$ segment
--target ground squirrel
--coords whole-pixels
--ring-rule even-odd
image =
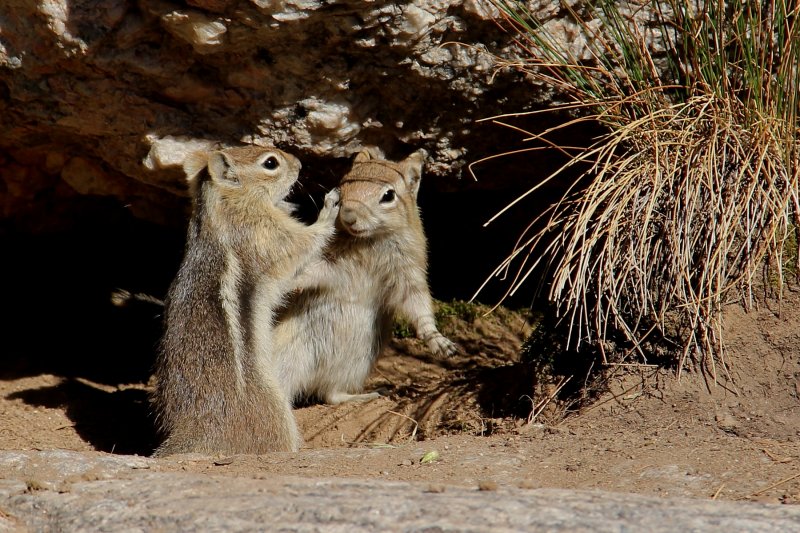
[[[399,163],[373,158],[367,150],[356,155],[351,171],[342,178],[340,186],[341,205],[337,222],[337,234],[322,261],[309,268],[304,275],[306,285],[313,287],[295,293],[278,315],[274,331],[274,344],[279,379],[291,400],[311,395],[331,404],[379,397],[377,392],[359,394],[376,358],[389,341],[395,316],[400,315],[409,320],[431,351],[439,355],[451,355],[457,347],[437,330],[427,279],[427,245],[417,205],[417,199],[425,153],[420,150]]]
[[[193,205],[184,257],[165,302],[165,328],[155,369],[156,386],[152,398],[158,425],[165,438],[155,455],[191,452],[210,453],[255,453],[297,449],[302,441],[291,410],[291,402],[278,382],[271,358],[271,336],[274,311],[286,293],[293,288],[297,274],[307,263],[318,258],[333,233],[339,193],[329,193],[316,223],[307,226],[288,215],[284,199],[297,179],[301,163],[293,156],[272,148],[242,147],[189,155],[183,166],[192,190]]]

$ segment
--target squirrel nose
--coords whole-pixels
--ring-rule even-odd
[[[357,219],[356,213],[351,207],[341,206],[339,214],[341,221],[347,225],[351,225],[355,223]]]

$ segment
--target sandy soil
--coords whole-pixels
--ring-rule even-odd
[[[556,376],[533,392],[530,373],[520,361],[519,348],[531,329],[524,315],[503,310],[487,318],[457,310],[443,320],[443,331],[463,346],[463,354],[442,361],[428,355],[417,339],[396,338],[389,353],[381,358],[366,388],[384,390],[387,396],[365,403],[339,406],[309,405],[296,410],[307,443],[298,454],[224,457],[184,456],[160,460],[158,468],[252,477],[280,474],[388,479],[429,482],[432,490],[445,490],[447,485],[492,487],[507,486],[599,489],[661,495],[793,503],[800,501],[800,318],[800,294],[789,293],[780,310],[775,303],[747,313],[733,307],[727,310],[726,321],[730,378],[719,372],[716,385],[708,374],[686,373],[678,382],[670,371],[644,366],[605,369],[607,389],[575,411],[566,411],[567,403],[551,401],[534,420],[529,420],[532,405],[540,405],[553,394],[563,376]],[[72,376],[41,364],[37,370],[11,368],[0,374],[0,449],[96,450],[114,453],[148,455],[155,443],[146,397],[147,384],[118,372],[109,373],[117,379],[94,380],[95,372]]]

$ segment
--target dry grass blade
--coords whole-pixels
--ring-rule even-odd
[[[416,437],[417,432],[419,428],[419,424],[417,421],[410,417],[401,413],[395,412],[397,411],[388,410],[387,413],[401,417],[406,419],[413,423],[414,425],[413,429],[409,438],[409,441],[414,441]]]
[[[527,423],[530,424],[534,423],[538,417],[546,408],[558,395],[560,392],[572,378],[572,376],[561,378],[561,379],[552,392],[536,404],[534,406],[527,419]]]
[[[494,273],[510,281],[507,295],[513,294],[544,264],[549,274],[549,298],[570,327],[569,344],[600,343],[612,333],[646,361],[643,344],[651,338],[668,339],[675,345],[678,375],[689,362],[705,363],[715,377],[719,368],[726,370],[721,315],[724,304],[742,295],[744,305],[752,305],[752,285],[766,263],[778,295],[783,287],[786,248],[800,212],[798,197],[798,88],[800,84],[800,13],[794,4],[777,0],[757,9],[745,2],[692,2],[676,0],[653,4],[648,22],[628,3],[601,1],[576,9],[572,3],[562,3],[579,29],[591,60],[578,61],[571,49],[528,11],[523,2],[496,1],[506,25],[530,59],[503,66],[523,70],[531,77],[554,85],[573,100],[561,110],[574,114],[571,123],[587,121],[603,124],[608,131],[583,153],[564,149],[572,158],[498,214],[518,204],[527,195],[574,168],[584,168],[562,199],[526,228],[513,251]],[[558,126],[539,134],[524,133],[543,142]],[[503,116],[503,124],[513,128],[511,114]],[[651,51],[657,44],[664,50],[657,57]]]
[[[773,489],[785,484],[786,483],[795,479],[800,478],[800,473],[796,474],[781,480],[775,483],[757,491],[752,493],[749,497],[755,497],[760,495]]]

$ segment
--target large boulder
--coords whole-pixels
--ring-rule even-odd
[[[160,222],[174,205],[169,197],[184,193],[180,164],[188,151],[220,144],[248,143],[277,146],[296,153],[305,163],[312,180],[331,179],[328,168],[369,144],[397,157],[421,147],[430,152],[427,174],[441,178],[438,188],[455,188],[466,163],[504,148],[484,135],[476,135],[475,119],[528,108],[538,97],[512,73],[497,75],[495,55],[508,56],[512,40],[497,24],[497,12],[487,0],[395,2],[295,0],[190,0],[184,3],[155,0],[11,0],[0,5],[0,108],[4,126],[0,132],[0,177],[4,185],[0,217],[7,218],[31,208],[31,201],[46,191],[58,190],[62,199],[81,194],[119,198],[140,217]]]
[[[0,495],[4,504],[0,516],[0,531],[101,531],[182,530],[251,531],[274,529],[289,531],[592,531],[604,532],[637,531],[669,532],[682,531],[776,532],[797,530],[800,525],[800,510],[792,506],[666,498],[595,491],[533,490],[510,488],[479,491],[464,487],[350,479],[294,478],[256,474],[260,479],[204,474],[160,472],[163,462],[138,457],[56,451],[0,453]]]

